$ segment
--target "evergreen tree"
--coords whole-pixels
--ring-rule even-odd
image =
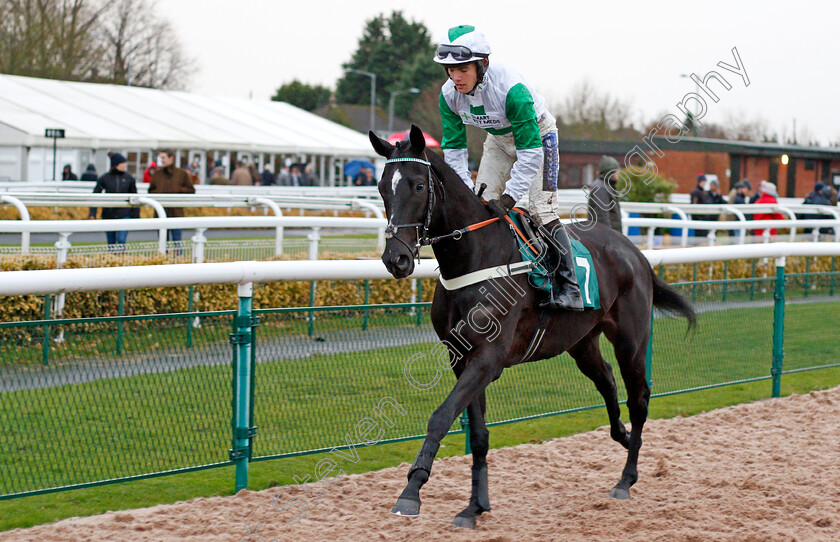
[[[358,46],[350,61],[342,66],[376,74],[376,96],[377,106],[387,108],[391,92],[414,87],[424,90],[435,84],[439,84],[442,78],[440,69],[432,60],[435,47],[424,24],[406,20],[400,11],[395,11],[388,17],[380,14],[367,22]],[[339,79],[336,94],[339,103],[369,105],[371,78],[350,72]],[[398,113],[408,111],[417,95],[408,95],[398,97],[395,109]]]
[[[310,112],[328,102],[331,94],[330,88],[319,85],[311,85],[303,83],[295,79],[291,83],[287,83],[278,88],[270,100],[285,102]]]

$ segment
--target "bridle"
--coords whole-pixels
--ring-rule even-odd
[[[436,201],[435,194],[435,189],[433,179],[437,178],[432,169],[430,162],[421,158],[405,157],[387,159],[385,164],[405,162],[415,162],[420,163],[428,167],[428,196],[425,216],[423,222],[400,224],[393,224],[390,220],[384,232],[386,239],[395,238],[405,246],[413,256],[416,261],[420,259],[419,251],[422,246],[427,246],[431,245],[433,241],[428,237],[428,233]],[[413,247],[395,235],[400,228],[413,228],[417,230],[417,244]],[[423,228],[421,236],[419,229],[421,226]]]
[[[496,217],[458,229],[450,233],[430,238],[428,234],[436,201],[434,179],[440,182],[429,161],[419,158],[405,157],[387,159],[385,163],[414,162],[421,163],[429,168],[428,185],[428,197],[425,217],[422,223],[393,224],[390,220],[384,231],[386,239],[395,238],[407,248],[418,263],[420,259],[419,249],[424,246],[429,246],[445,239],[452,238],[457,241],[461,239],[464,233],[471,232],[498,221],[501,217]],[[417,243],[413,248],[403,240],[396,236],[399,228],[413,228],[417,231]],[[422,226],[422,236],[419,230]],[[505,217],[509,223],[510,219]]]

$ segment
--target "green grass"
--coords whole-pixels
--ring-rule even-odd
[[[113,510],[124,510],[176,502],[203,496],[231,495],[233,491],[233,467],[223,467],[215,469],[79,490],[0,501],[0,531],[51,522],[70,517],[91,515]],[[691,415],[721,407],[766,399],[770,394],[770,382],[764,381],[736,385],[652,399],[649,413],[652,419]],[[491,428],[491,447],[496,448],[525,443],[538,443],[546,440],[591,430],[606,424],[606,415],[601,408]],[[251,463],[249,489],[256,490],[295,483],[292,476],[314,475],[314,468],[321,456],[314,455]],[[344,462],[339,466],[348,474],[371,471],[412,461],[419,447],[418,440],[357,449],[360,460],[355,464]],[[835,368],[783,376],[782,394],[803,393],[840,385],[840,369]],[[460,434],[444,438],[438,457],[464,455],[464,439]],[[469,481],[464,479],[464,500],[469,488]],[[645,461],[645,449],[640,460]]]

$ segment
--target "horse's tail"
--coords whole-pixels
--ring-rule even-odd
[[[655,274],[651,268],[651,273],[653,288],[653,305],[670,317],[685,317],[689,322],[689,329],[696,327],[696,312],[687,300],[673,288]]]

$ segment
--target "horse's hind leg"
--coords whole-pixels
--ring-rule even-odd
[[[473,458],[471,495],[468,507],[458,514],[452,523],[457,527],[475,528],[476,516],[486,511],[490,511],[486,457],[489,449],[489,432],[485,424],[486,402],[485,394],[483,391],[479,397],[470,404],[467,408],[469,420],[470,442]]]
[[[612,438],[626,448],[629,448],[629,436],[624,425],[620,419],[620,409],[618,400],[616,383],[613,374],[611,365],[605,361],[601,353],[599,345],[600,328],[585,337],[571,348],[567,350],[576,362],[578,367],[583,374],[593,381],[597,389],[604,399],[609,419],[611,429],[610,433]]]
[[[642,445],[642,432],[648,413],[648,404],[650,396],[650,389],[646,380],[645,362],[646,352],[650,332],[649,317],[633,315],[635,323],[628,328],[617,329],[614,336],[607,335],[615,347],[615,353],[627,391],[627,404],[631,426],[627,460],[620,481],[610,492],[611,498],[628,499],[630,495],[630,487],[638,480],[637,464],[639,452]]]

